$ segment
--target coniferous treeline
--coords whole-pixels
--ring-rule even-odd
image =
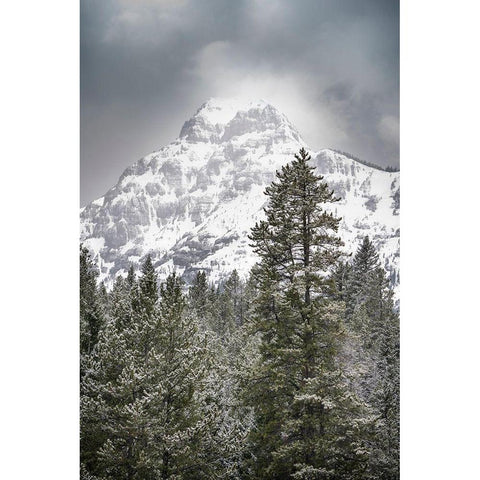
[[[253,227],[249,240],[260,259],[248,279],[241,279],[235,270],[221,286],[214,287],[200,270],[189,288],[173,273],[161,285],[149,255],[137,275],[132,266],[126,278],[118,277],[110,293],[97,280],[98,273],[86,248],[80,247],[81,477],[85,479],[374,479],[391,480],[399,478],[399,327],[389,283],[374,248],[367,236],[351,261],[345,261],[337,231],[340,220],[325,210],[325,205],[337,200],[321,176],[316,176],[303,149],[292,162],[277,173],[277,179],[267,190],[266,219]]]

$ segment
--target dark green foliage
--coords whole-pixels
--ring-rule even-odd
[[[240,279],[237,270],[234,270],[226,282],[224,287],[224,291],[230,303],[234,321],[237,326],[240,326],[244,324],[246,311],[248,307],[244,283]]]
[[[244,292],[244,286],[235,270],[222,286],[216,288],[208,285],[205,272],[198,272],[190,289],[188,297],[190,307],[205,329],[208,329],[216,333],[224,342],[231,336],[236,327],[243,323],[246,306],[246,302]]]
[[[131,288],[135,285],[136,279],[135,271],[133,265],[131,265],[128,271],[127,278],[126,280]]]
[[[193,283],[189,289],[189,303],[190,307],[197,316],[199,318],[205,319],[207,317],[208,307],[208,292],[209,288],[205,272],[199,271],[197,273]]]
[[[184,295],[182,281],[174,274],[170,275],[157,291],[157,276],[147,257],[138,282],[131,271],[127,279],[117,278],[109,298],[110,311],[109,320],[100,332],[97,347],[85,363],[85,375],[82,379],[81,392],[81,454],[82,478],[121,479],[194,479],[237,478],[250,415],[232,397],[235,387],[228,360],[209,335],[200,333],[198,322],[187,310],[187,300]],[[216,351],[217,359],[211,354]]]
[[[369,464],[371,478],[393,480],[399,478],[399,318],[394,308],[393,295],[386,273],[380,266],[378,255],[369,238],[365,237],[350,265],[344,265],[337,273],[336,278],[337,289],[345,300],[347,305],[347,318],[351,329],[357,340],[349,346],[357,368],[355,390],[369,406],[375,418],[370,441],[371,454]]]
[[[379,261],[378,254],[368,236],[366,236],[353,259],[352,264],[350,268],[346,266],[348,279],[345,276],[343,286],[345,293],[344,298],[346,302],[346,312],[347,318],[350,318],[357,306],[365,303],[371,292],[371,287],[370,283],[371,277],[371,273],[377,268],[379,268]]]
[[[364,303],[364,307],[368,318],[367,335],[365,346],[367,353],[372,360],[373,370],[376,375],[371,384],[372,388],[370,402],[377,416],[374,444],[374,455],[372,459],[372,469],[380,474],[378,478],[393,480],[399,478],[399,443],[400,439],[399,424],[399,359],[400,352],[399,339],[399,315],[394,311],[393,294],[389,286],[389,281],[383,269],[378,266],[369,276],[367,284],[369,294]]]
[[[138,286],[139,300],[143,313],[150,317],[153,313],[154,309],[159,297],[158,293],[157,276],[150,255],[147,256],[142,266],[142,274],[140,278]],[[127,281],[131,282],[131,279]]]
[[[347,301],[347,297],[348,293],[349,282],[351,278],[351,263],[344,261],[339,261],[333,270],[331,278],[332,278],[334,289],[332,292],[332,298],[345,302]]]
[[[103,322],[102,307],[102,301],[105,302],[103,295],[104,291],[98,292],[97,284],[98,270],[91,257],[88,250],[82,244],[80,247],[80,350],[81,354],[90,354],[98,340],[98,336]]]
[[[188,291],[177,274],[172,274],[160,285],[151,257],[147,255],[137,278],[133,265],[125,278],[117,277],[109,293],[103,284],[97,285],[98,272],[86,248],[80,250],[81,390],[81,478],[87,480],[148,479],[274,479],[399,480],[399,322],[390,285],[371,240],[365,237],[354,258],[344,257],[337,232],[340,219],[328,212],[337,199],[322,177],[315,174],[306,152],[302,149],[293,162],[278,172],[276,181],[267,189],[266,220],[256,224],[249,239],[260,260],[246,281],[235,271],[216,287],[209,283],[206,272],[198,272]]]
[[[160,302],[156,290],[157,278],[148,258],[143,267],[139,282],[140,308],[137,312],[132,307],[132,293],[135,287],[127,281],[117,280],[111,296],[116,308],[112,311],[112,319],[102,333],[95,357],[90,363],[88,373],[84,381],[84,394],[82,400],[82,439],[96,438],[95,452],[88,451],[95,442],[82,445],[83,462],[91,473],[114,479],[129,478],[141,479],[170,478],[189,465],[194,473],[195,449],[201,438],[201,432],[209,418],[200,412],[195,392],[205,377],[208,364],[208,355],[197,336],[195,322],[184,315],[185,303],[180,280],[173,274],[160,289]]]
[[[251,437],[257,453],[255,469],[257,478],[328,478],[335,474],[335,478],[351,478],[360,474],[367,456],[358,432],[363,429],[360,405],[346,389],[346,384],[336,362],[342,331],[341,307],[331,300],[332,282],[329,277],[342,254],[339,249],[343,244],[336,234],[340,220],[324,209],[325,205],[337,201],[332,192],[308,163],[310,156],[302,149],[293,162],[277,173],[277,181],[265,190],[270,202],[265,210],[267,220],[256,224],[250,236],[255,250],[262,260],[252,272],[259,290],[256,302],[255,328],[262,334],[261,360],[252,378],[250,399],[256,407],[258,428]]]

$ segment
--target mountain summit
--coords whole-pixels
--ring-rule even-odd
[[[234,137],[255,133],[259,134],[268,131],[275,131],[279,134],[283,134],[283,138],[289,138],[301,141],[297,131],[284,115],[280,113],[277,109],[263,100],[255,101],[248,101],[236,99],[229,100],[212,98],[200,107],[193,117],[185,123],[180,133],[180,137],[192,143],[199,142],[221,143],[229,140]]]
[[[184,124],[177,140],[137,161],[123,172],[117,184],[102,197],[92,202],[81,210],[81,239],[98,261],[102,279],[111,283],[117,274],[125,275],[130,264],[138,264],[148,252],[162,278],[175,269],[188,280],[199,270],[208,271],[211,281],[218,282],[234,269],[245,276],[257,260],[249,246],[247,235],[256,221],[262,218],[265,201],[264,188],[274,180],[276,170],[291,160],[302,146],[311,153],[312,163],[342,200],[331,207],[342,219],[339,235],[345,240],[345,252],[355,252],[363,236],[369,235],[394,283],[398,288],[399,244],[399,172],[388,172],[365,165],[347,156],[328,149],[312,152],[285,115],[265,101],[247,101],[236,99],[210,99]]]

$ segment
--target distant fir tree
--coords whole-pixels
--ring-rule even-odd
[[[216,300],[214,306],[214,329],[217,334],[222,339],[224,343],[227,343],[237,327],[235,320],[234,303],[232,293],[229,289],[226,289],[224,284],[223,288],[218,288],[216,295]]]
[[[350,265],[344,263],[344,275],[342,287],[344,293],[343,297],[346,303],[346,311],[347,319],[350,319],[354,311],[360,304],[364,304],[368,296],[368,279],[372,271],[380,266],[378,254],[373,244],[370,240],[368,236],[365,236]],[[339,280],[337,275],[335,280]],[[338,288],[341,285],[337,283]]]
[[[214,286],[208,284],[207,278],[205,272],[197,272],[193,282],[189,289],[188,299],[189,307],[198,320],[203,329],[213,332],[226,343],[235,328],[235,301],[231,286],[235,280],[236,271],[233,275],[234,280],[227,279],[227,282],[223,285]]]
[[[378,267],[368,276],[367,287],[370,292],[363,305],[358,308],[365,311],[368,322],[366,330],[365,348],[373,368],[370,372],[371,388],[369,403],[376,413],[375,435],[373,445],[373,454],[371,458],[372,469],[378,479],[385,480],[399,480],[400,416],[400,355],[399,316],[394,307],[393,294],[388,277],[382,267]]]
[[[97,285],[98,270],[92,259],[88,249],[80,244],[80,368],[80,391],[81,399],[84,399],[88,388],[88,380],[95,356],[98,343],[107,318],[108,298],[103,289],[99,292]],[[82,425],[81,430],[82,460],[89,465],[94,463],[94,452],[101,444],[101,438],[97,436],[89,426]],[[89,478],[83,474],[82,478]],[[83,468],[84,474],[88,471]]]
[[[258,289],[253,326],[261,335],[260,360],[251,378],[249,398],[257,413],[256,417],[257,427],[251,438],[255,458],[253,478],[272,479],[361,478],[369,457],[361,435],[366,422],[360,405],[348,390],[336,360],[343,328],[341,305],[331,299],[332,282],[330,276],[341,256],[342,240],[336,235],[340,219],[325,210],[325,205],[338,201],[333,192],[309,163],[310,157],[303,148],[292,162],[277,172],[277,180],[266,189],[269,204],[265,210],[266,220],[256,224],[250,236],[254,250],[261,259],[252,272]]]
[[[99,274],[97,267],[93,261],[87,248],[82,245],[80,247],[80,345],[80,350],[81,354],[90,354],[97,342],[99,333],[102,326],[104,314],[104,310],[102,302],[104,291],[99,292],[97,285],[97,278]]]
[[[200,271],[196,275],[192,284],[189,288],[188,299],[189,308],[197,319],[204,330],[208,330],[223,338],[230,333],[233,313],[230,304],[223,294],[224,289],[219,286],[216,287],[208,282],[206,272]]]
[[[395,480],[399,477],[399,317],[394,307],[393,294],[386,272],[380,265],[378,254],[369,238],[365,236],[350,265],[345,267],[346,276],[336,276],[337,291],[341,291],[347,305],[347,315],[348,325],[357,340],[346,345],[349,352],[347,361],[356,374],[355,390],[369,405],[375,417],[370,446],[372,453],[369,464],[372,479]]]
[[[100,306],[101,314],[102,318],[105,320],[108,315],[109,309],[109,295],[105,284],[103,280],[98,286],[98,301]]]
[[[148,317],[154,314],[153,313],[159,297],[157,277],[152,261],[151,256],[148,254],[142,266],[142,274],[139,280],[138,285],[139,302],[141,306],[142,313]]]
[[[204,271],[198,271],[191,286],[189,288],[188,298],[189,306],[191,309],[193,314],[199,319],[206,319],[208,315],[209,305],[208,306],[209,300],[208,296],[209,288],[206,275]]]
[[[110,316],[115,323],[117,328],[121,331],[131,326],[134,320],[134,315],[138,314],[140,310],[138,305],[139,303],[139,298],[138,283],[133,270],[133,267],[131,267],[126,279],[119,275],[115,280],[112,290],[109,295],[109,306]]]
[[[245,318],[245,312],[247,308],[247,293],[245,290],[245,284],[241,279],[236,269],[235,268],[225,283],[224,290],[231,305],[234,321],[237,326],[243,325]]]
[[[331,276],[333,281],[334,286],[334,290],[332,293],[332,298],[346,303],[349,292],[349,284],[351,277],[351,265],[348,261],[344,261],[340,260],[334,268]]]

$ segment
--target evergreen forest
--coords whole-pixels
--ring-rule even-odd
[[[332,214],[330,206],[339,200],[309,162],[311,156],[303,149],[277,173],[275,181],[266,189],[265,219],[252,226],[248,239],[258,260],[248,278],[241,278],[235,270],[221,284],[213,285],[205,271],[198,271],[189,285],[175,272],[160,282],[150,255],[139,265],[131,265],[127,277],[117,276],[111,290],[98,281],[99,271],[89,251],[80,245],[80,475],[83,480],[201,480],[205,479],[399,480],[399,316],[389,278],[369,237],[362,238],[354,252],[347,252],[337,232],[341,219]]]

